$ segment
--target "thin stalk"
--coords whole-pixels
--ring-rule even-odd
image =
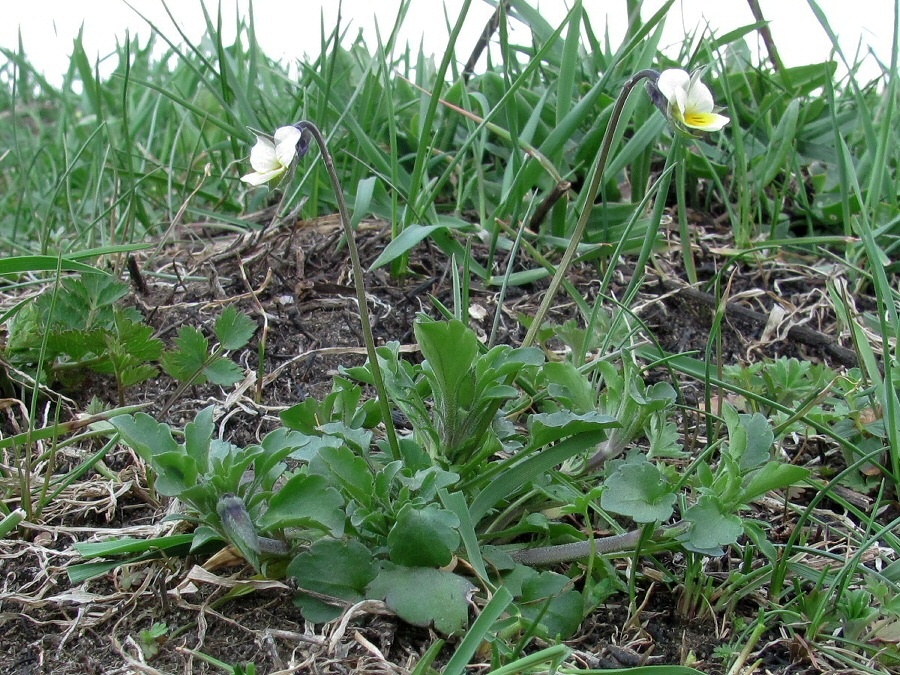
[[[352,265],[354,282],[359,308],[360,321],[375,388],[377,392],[383,420],[393,460],[400,459],[400,451],[391,415],[389,401],[378,361],[375,344],[368,313],[363,271],[348,210],[332,157],[329,152],[323,135],[312,122],[302,121],[295,126],[302,131],[309,131],[318,145],[337,200],[341,222],[343,227]]]
[[[563,257],[559,264],[524,340],[522,346],[527,347],[533,343],[567,271],[575,256],[578,245],[584,234],[591,211],[599,190],[617,127],[627,99],[631,92],[642,79],[655,78],[659,75],[653,70],[645,69],[632,76],[624,85],[617,99],[606,130],[601,148],[584,203],[584,207]]]
[[[686,198],[686,176],[687,170],[685,164],[685,147],[680,137],[676,132],[673,139],[673,153],[675,153],[676,179],[676,186],[679,226],[679,235],[681,240],[682,256],[686,276],[691,284],[696,284],[698,279],[693,256],[691,236],[687,219]],[[665,201],[665,194],[661,196]]]

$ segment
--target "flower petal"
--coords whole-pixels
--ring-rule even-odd
[[[731,120],[727,117],[716,113],[708,112],[692,112],[685,115],[682,121],[687,127],[699,130],[711,132],[720,130]]]
[[[278,163],[275,145],[268,139],[258,135],[257,142],[250,151],[250,163],[255,172],[264,173],[271,171],[277,167]]]
[[[285,167],[290,166],[296,157],[297,151],[297,145],[301,138],[302,132],[294,126],[279,127],[275,132],[274,136],[275,142],[275,153],[279,162]]]
[[[656,83],[659,90],[671,104],[679,102],[678,97],[684,95],[688,88],[691,80],[690,76],[686,71],[679,69],[667,69],[661,73]]]
[[[691,81],[691,85],[687,92],[684,110],[685,115],[696,113],[711,113],[714,107],[713,98],[711,92],[707,86],[698,80]]]
[[[283,174],[286,169],[282,165],[277,168],[266,172],[259,172],[255,171],[242,177],[241,180],[253,186],[258,186],[266,183]]]

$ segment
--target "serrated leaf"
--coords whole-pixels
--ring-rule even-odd
[[[276,530],[291,527],[321,529],[336,537],[342,537],[346,516],[343,510],[344,501],[338,491],[331,487],[325,477],[317,475],[296,474],[274,493],[269,502],[269,506],[265,513],[258,519],[257,524],[262,531]]]
[[[440,567],[448,565],[460,543],[459,520],[454,513],[440,508],[437,504],[429,504],[423,508],[407,503],[401,509],[387,539],[390,558],[394,563],[410,567]]]
[[[61,354],[65,354],[75,361],[79,361],[91,356],[104,354],[108,335],[103,329],[82,330],[71,329],[60,331],[51,331],[47,337],[47,354],[55,356]]]
[[[156,367],[144,364],[135,366],[126,367],[118,371],[118,380],[122,387],[128,388],[157,376],[159,372]]]
[[[371,552],[361,543],[355,540],[343,541],[324,539],[316,542],[306,551],[295,557],[288,566],[287,575],[295,579],[300,592],[295,601],[306,619],[315,623],[330,621],[342,613],[342,607],[329,604],[302,592],[306,590],[337,598],[350,603],[355,603],[365,598],[366,587],[376,577],[377,571]]]
[[[219,356],[212,359],[202,370],[204,380],[219,386],[229,386],[241,381],[244,376],[243,370],[234,362],[222,356]]]
[[[178,336],[174,339],[175,348],[167,352],[161,357],[160,362],[166,373],[180,382],[190,381],[203,367],[208,357],[208,339],[196,328],[189,326],[183,326],[179,329]],[[206,381],[201,374],[194,382],[201,384]]]
[[[126,354],[138,362],[144,362],[156,360],[160,357],[163,347],[162,341],[153,337],[153,328],[133,320],[124,315],[121,311],[117,311],[115,317],[114,334],[106,337],[106,343],[109,350]]]
[[[225,309],[215,323],[214,332],[221,346],[227,350],[239,349],[245,346],[257,329],[257,324],[247,315],[239,311],[232,305]]]
[[[606,510],[630,517],[637,523],[664,522],[671,517],[676,496],[671,491],[671,486],[655,465],[645,461],[635,463],[623,461],[605,481],[606,488],[601,497],[601,506]]]
[[[366,588],[366,597],[381,599],[401,618],[411,624],[422,627],[434,626],[436,630],[446,635],[456,634],[466,626],[468,617],[468,597],[478,589],[466,579],[453,573],[437,569],[405,567],[385,563],[378,575]]]

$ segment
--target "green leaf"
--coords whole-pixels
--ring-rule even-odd
[[[566,362],[554,362],[545,364],[540,373],[548,380],[548,393],[554,398],[564,404],[572,413],[580,413],[595,412],[597,403],[595,391],[588,378],[570,363]]]
[[[137,553],[144,553],[155,550],[170,551],[176,548],[182,548],[186,551],[192,543],[194,538],[194,534],[180,534],[148,539],[141,539],[126,537],[98,542],[75,542],[72,547],[83,557],[87,559]]]
[[[244,376],[243,370],[234,362],[224,357],[219,356],[213,359],[201,369],[203,374],[202,379],[218,386],[229,386],[242,380]],[[200,378],[196,381],[200,383]]]
[[[204,525],[199,525],[194,531],[193,536],[193,540],[191,544],[191,552],[193,552],[210,542],[220,542],[224,543],[221,533],[211,527]]]
[[[605,481],[606,488],[601,497],[601,507],[606,510],[630,517],[637,523],[664,522],[672,516],[676,496],[671,490],[670,484],[655,465],[645,460],[639,462],[623,461]]]
[[[188,455],[193,458],[200,473],[207,473],[209,466],[209,451],[214,429],[213,415],[215,406],[208,406],[197,414],[193,422],[188,423],[185,427],[185,449]]]
[[[390,558],[396,564],[411,567],[440,567],[448,565],[460,543],[459,520],[455,514],[450,511],[439,508],[437,504],[429,504],[422,508],[407,502],[401,509],[387,539]]]
[[[122,387],[127,388],[141,383],[158,375],[158,369],[152,366],[146,365],[127,366],[117,370],[118,373],[117,378]]]
[[[774,441],[774,432],[765,416],[759,413],[750,414],[737,414],[733,407],[727,406],[722,410],[729,432],[729,440],[726,451],[739,465],[742,472],[759,466],[769,459],[771,447]]]
[[[235,350],[244,347],[257,330],[257,324],[248,316],[231,305],[225,309],[215,323],[214,332],[221,346],[227,350]]]
[[[183,326],[179,329],[178,336],[174,339],[175,348],[165,353],[159,361],[166,373],[180,382],[190,381],[203,367],[208,356],[208,339],[197,329],[191,326]],[[206,381],[202,376],[195,381],[200,385]]]
[[[725,512],[717,499],[711,495],[702,495],[696,504],[687,509],[684,514],[684,520],[692,524],[691,530],[679,539],[690,549],[705,553],[719,550],[723,547],[735,543],[743,530],[741,518],[734,514]]]
[[[385,563],[378,575],[367,587],[365,596],[375,599],[381,599],[401,618],[411,624],[422,627],[433,627],[442,634],[451,635],[459,632],[467,625],[469,596],[478,589],[467,580],[453,573],[437,569],[405,567]]]
[[[563,438],[580,434],[594,432],[613,427],[620,426],[619,422],[613,417],[595,411],[577,414],[564,410],[553,413],[541,413],[530,416],[528,420],[530,442],[528,447],[533,448],[544,447]]]
[[[584,602],[581,593],[569,587],[573,581],[567,577],[547,570],[525,580],[522,585],[522,594],[516,603],[525,617],[532,621],[538,621],[543,630],[545,637],[558,640],[570,637],[577,631],[583,618]],[[548,605],[545,610],[543,605]]]
[[[310,473],[324,476],[334,485],[360,503],[367,506],[371,504],[374,487],[374,480],[370,469],[364,458],[354,454],[352,450],[344,445],[336,447],[321,447],[315,457],[310,460],[309,467]]]
[[[0,275],[7,275],[43,271],[55,272],[59,267],[66,271],[74,271],[92,275],[100,274],[110,276],[102,270],[88,265],[64,258],[60,261],[57,256],[43,255],[28,255],[26,256],[11,256],[0,259]]]
[[[157,477],[155,485],[157,491],[164,496],[178,497],[185,491],[197,485],[198,472],[196,462],[184,452],[183,448],[179,447],[176,451],[160,453],[153,456],[151,465],[157,473]]]
[[[177,452],[180,446],[175,441],[168,425],[157,422],[151,417],[145,413],[138,413],[134,415],[120,415],[110,419],[110,423],[116,428],[125,444],[134,450],[147,464],[152,463],[154,456],[169,452]]]
[[[769,491],[781,489],[801,482],[809,475],[809,471],[805,468],[776,461],[770,461],[761,469],[749,475],[750,479],[744,487],[739,498],[741,504],[747,504]]]
[[[473,525],[477,525],[490,509],[495,508],[504,498],[525,486],[537,476],[603,440],[604,432],[589,432],[568,438],[541,452],[533,454],[523,460],[515,457],[504,461],[503,469],[496,476],[473,500],[470,507],[470,515]]]
[[[163,344],[161,340],[153,337],[153,328],[131,318],[127,316],[121,311],[117,310],[114,315],[114,334],[106,336],[107,349],[115,349],[129,356],[137,362],[143,362],[157,360],[162,352]]]
[[[342,614],[342,607],[327,603],[303,592],[304,590],[333,597],[349,603],[355,603],[365,598],[366,588],[376,576],[377,570],[372,554],[363,544],[356,540],[342,541],[323,539],[312,544],[310,548],[294,558],[288,566],[287,575],[295,579],[300,592],[295,600],[307,620],[316,623],[329,621]]]
[[[459,320],[426,322],[416,321],[414,328],[415,336],[434,380],[435,396],[439,396],[449,404],[456,404],[461,386],[472,378],[472,373],[478,354],[478,340],[473,331]]]
[[[741,424],[747,434],[747,444],[744,453],[741,457],[740,464],[742,470],[759,466],[770,458],[770,453],[774,440],[774,432],[767,418],[758,412],[751,415],[741,415]]]
[[[512,594],[504,587],[499,587],[494,593],[486,605],[480,610],[476,619],[456,648],[454,653],[441,672],[445,675],[464,675],[468,671],[467,667],[478,649],[496,634],[495,624],[500,618],[512,600]],[[437,655],[432,656],[430,661],[426,659],[435,650],[429,649],[419,662],[410,675],[423,675],[434,672],[427,669]],[[443,646],[443,640],[436,640],[434,645]],[[424,662],[424,667],[420,668]]]
[[[369,269],[371,271],[391,262],[409,251],[435,231],[445,229],[447,225],[432,225],[410,224],[397,236],[392,239],[375,261],[371,265]]]
[[[762,175],[757,189],[761,190],[769,185],[784,168],[789,154],[793,149],[800,109],[800,99],[794,99],[789,104],[774,130],[768,146],[768,150],[762,161]]]
[[[331,487],[325,477],[318,475],[297,474],[292,477],[279,489],[275,492],[270,500],[268,509],[258,520],[258,526],[263,531],[282,529],[290,527],[322,529],[336,537],[342,536],[346,517],[343,510],[344,501],[338,491]]]
[[[101,576],[118,567],[164,557],[160,551],[164,551],[166,557],[174,557],[185,556],[190,552],[194,534],[186,534],[143,540],[128,538],[106,542],[96,542],[73,545],[85,558],[134,552],[141,552],[140,555],[122,559],[73,565],[67,566],[67,573],[70,583],[77,584]]]

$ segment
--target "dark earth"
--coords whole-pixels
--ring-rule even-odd
[[[74,588],[66,577],[66,565],[79,562],[71,543],[102,535],[148,536],[175,523],[160,523],[167,507],[150,498],[142,468],[129,450],[117,449],[104,459],[111,474],[87,476],[59,496],[40,524],[26,527],[27,540],[0,541],[0,672],[8,675],[223,672],[196,656],[201,652],[232,665],[254,663],[257,673],[406,673],[438,636],[373,610],[364,611],[344,625],[307,626],[293,604],[289,587],[264,588],[229,599],[227,587],[197,582],[196,592],[173,593],[199,559],[173,559],[114,572]],[[265,379],[256,402],[254,382],[231,405],[221,423],[224,435],[237,444],[255,442],[278,424],[278,411],[305,398],[327,394],[336,368],[365,362],[350,269],[336,217],[270,228],[260,239],[214,237],[201,225],[185,226],[153,259],[147,251],[135,258],[148,292],[132,291],[129,300],[168,345],[181,325],[208,326],[227,304],[235,303],[261,326],[266,312]],[[665,579],[638,575],[634,609],[623,592],[586,620],[579,634],[567,643],[575,650],[568,664],[584,668],[617,668],[646,664],[686,664],[710,673],[724,673],[723,661],[713,650],[729,643],[743,608],[738,604],[734,616],[712,618],[678,610],[683,589]],[[731,267],[725,279],[731,303],[725,311],[719,357],[726,365],[788,354],[839,367],[852,366],[853,354],[831,340],[835,318],[821,306],[803,301],[825,283],[814,275],[797,276],[795,261],[750,257]],[[452,307],[450,262],[426,240],[414,251],[407,279],[392,279],[384,268],[366,275],[376,340],[413,343],[412,322],[419,311],[437,316],[429,294]],[[698,295],[682,292],[681,253],[675,245],[649,270],[637,305],[644,308],[640,314],[666,351],[705,354],[716,305],[704,286]],[[147,413],[180,428],[201,408],[232,393],[212,386],[193,387],[170,403],[177,384],[164,374],[127,391],[127,404],[147,404]],[[820,672],[808,647],[773,632],[761,641],[761,669],[779,673]],[[535,314],[547,280],[510,289],[505,301],[499,341],[518,345],[525,333],[515,316]],[[67,391],[59,407],[62,420],[83,412],[94,396],[109,408],[119,404],[110,380],[93,375]],[[707,221],[696,257],[701,280],[710,280],[726,261],[729,234]],[[779,332],[763,337],[766,320],[777,300],[794,305],[809,334]],[[384,223],[364,222],[358,234],[364,265],[371,264],[391,236]],[[487,318],[470,323],[483,336],[489,329],[497,304],[497,290],[472,283],[471,304],[485,308]],[[569,279],[591,303],[598,289],[601,262],[575,266]],[[66,471],[103,445],[100,438],[63,450],[57,470]],[[154,658],[144,661],[140,633],[163,621],[169,629]],[[249,373],[258,370],[260,330],[246,349],[232,357]],[[7,406],[2,420],[4,435],[22,431],[22,411]],[[677,384],[688,406],[702,400],[702,385],[685,378]],[[222,579],[247,577],[247,570],[234,565],[212,570]],[[614,293],[623,289],[633,271],[627,258],[619,267]],[[562,301],[550,320],[558,323],[575,315],[573,306]],[[705,573],[719,576],[731,562],[710,559]],[[39,417],[51,423],[56,409],[48,398]],[[673,554],[663,561],[674,569],[685,564],[682,556]],[[182,284],[157,276],[156,272],[179,275]],[[470,672],[489,671],[489,657]],[[649,374],[650,380],[670,377],[663,370]],[[452,640],[437,663],[454,653]]]

